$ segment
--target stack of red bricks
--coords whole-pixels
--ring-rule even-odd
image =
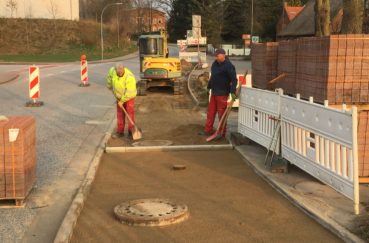
[[[269,87],[268,82],[277,76],[278,48],[278,42],[270,42],[268,43],[260,43],[252,45],[251,57],[252,61],[252,83],[253,87],[256,87],[262,89],[266,89]]]
[[[283,88],[287,94],[300,93],[302,97],[307,99],[312,96],[315,101],[323,103],[326,99],[331,104],[365,104],[369,102],[369,58],[369,35],[333,35],[329,37],[306,37],[291,41],[282,41],[278,43],[273,43],[255,44],[252,46],[253,82],[254,87],[265,89],[270,88]],[[278,81],[271,87],[267,85],[268,82],[282,73],[286,73],[287,77]]]
[[[300,93],[303,98],[314,97],[315,101],[323,103],[326,99],[331,104],[365,104],[369,102],[369,89],[368,85],[369,81],[369,59],[365,58],[369,55],[369,35],[334,35],[329,37],[311,37],[301,38],[295,41],[281,42],[278,60],[278,73],[287,72],[289,76],[295,76],[295,93]],[[292,60],[294,57],[293,50],[296,50],[295,74],[293,74],[293,65],[284,59],[288,58]],[[286,88],[282,82],[277,82],[274,87],[277,88]],[[292,93],[287,86],[286,93]],[[286,54],[289,45],[290,49],[288,56]],[[289,84],[294,81],[288,80]]]
[[[359,176],[364,177],[369,177],[369,111],[363,110],[358,112],[358,142],[359,162]]]
[[[333,35],[329,37],[306,37],[291,41],[283,41],[279,43],[279,47],[276,43],[252,45],[253,85],[254,87],[266,89],[277,88],[282,88],[288,94],[300,93],[301,97],[306,98],[313,97],[314,101],[322,103],[326,100],[331,104],[339,105],[344,104],[360,106],[358,136],[359,154],[359,172],[361,177],[369,177],[369,110],[365,110],[361,105],[369,105],[369,35]],[[267,84],[268,81],[283,73],[287,73],[287,77],[278,81],[271,88]],[[278,47],[278,56],[268,54],[268,46]],[[275,73],[274,62],[278,62],[277,68],[279,73]],[[273,65],[267,65],[267,63],[273,63]]]
[[[323,102],[327,97],[327,88],[330,84],[328,82],[329,38],[324,37],[322,38],[302,38],[298,40],[298,44],[296,56],[296,93],[300,93],[301,97],[308,98],[313,95],[315,101]]]
[[[369,54],[369,35],[337,35],[330,38],[329,73],[328,79],[332,84],[330,88],[335,91],[329,98],[330,103],[339,104],[343,103],[350,104],[365,104],[369,102],[369,89],[368,85],[369,77],[369,61],[367,58]],[[335,83],[335,87],[334,87],[333,83]]]
[[[0,199],[25,199],[29,192],[31,190],[36,179],[36,133],[35,118],[28,116],[24,116],[20,117],[9,117],[9,121],[0,121]],[[13,128],[19,129],[19,133],[16,141],[10,143],[9,129]]]
[[[273,87],[278,87],[283,89],[285,93],[290,94],[296,94],[296,60],[297,46],[298,42],[295,40],[290,41],[283,41],[279,42],[278,51],[278,75],[287,74],[287,76],[276,83]]]

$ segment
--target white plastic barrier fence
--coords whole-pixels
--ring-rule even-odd
[[[324,106],[313,103],[312,97],[309,101],[299,100],[299,94],[297,98],[285,96],[281,91],[275,92],[251,88],[243,87],[241,93],[240,101],[238,129],[241,134],[267,148],[271,142],[274,130],[277,126],[277,121],[270,118],[280,118],[281,124],[281,156],[290,162],[319,180],[325,183],[344,195],[354,201],[354,210],[357,215],[359,212],[359,188],[358,165],[357,124],[357,108],[353,107],[351,111],[329,108],[327,102]]]
[[[313,100],[307,101],[285,96],[281,96],[281,112],[282,126],[281,130],[282,146],[282,156],[290,162],[319,180],[330,186],[347,197],[353,200],[355,204],[355,213],[359,212],[359,196],[357,134],[357,109],[346,111],[337,110],[321,105],[313,103]]]
[[[246,87],[242,87],[240,98],[238,125],[238,132],[263,146],[268,148],[272,139],[274,132],[277,127],[277,120],[280,116],[280,93]],[[277,148],[276,153],[279,154],[279,140],[277,140]]]

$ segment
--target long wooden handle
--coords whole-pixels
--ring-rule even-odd
[[[223,131],[225,127],[225,122],[226,122],[228,118],[234,103],[234,100],[232,99],[228,106],[219,123],[218,128],[219,132],[223,132]],[[236,95],[239,97],[241,89],[242,83],[238,81],[239,84],[236,90]],[[247,69],[244,75],[245,81],[247,78],[248,70]]]
[[[283,73],[281,74],[275,78],[269,81],[268,84],[273,84],[280,80],[281,79],[287,76],[287,74],[285,73]]]
[[[132,124],[136,127],[137,127],[135,123],[131,118],[126,110],[123,105],[119,104],[119,101],[118,103],[119,107],[121,108],[126,115],[131,124]]]

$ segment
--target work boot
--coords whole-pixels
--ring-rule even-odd
[[[129,131],[128,134],[128,138],[131,140],[133,140],[133,136],[131,131]]]
[[[212,135],[212,134],[205,131],[200,131],[198,134],[198,135],[203,136],[208,136]]]
[[[125,137],[124,136],[124,132],[117,132],[111,135],[113,136],[110,136],[114,139],[117,139]]]

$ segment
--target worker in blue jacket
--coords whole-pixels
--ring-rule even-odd
[[[209,92],[211,89],[211,95],[207,113],[207,119],[204,131],[200,131],[199,135],[209,136],[215,132],[213,127],[216,115],[217,113],[219,121],[227,108],[227,101],[230,94],[234,101],[237,97],[235,93],[237,85],[237,78],[236,71],[234,66],[227,57],[224,49],[217,49],[215,53],[215,60],[212,65],[211,70],[211,77],[208,83],[207,87]],[[222,135],[225,138],[226,130],[226,125]]]

